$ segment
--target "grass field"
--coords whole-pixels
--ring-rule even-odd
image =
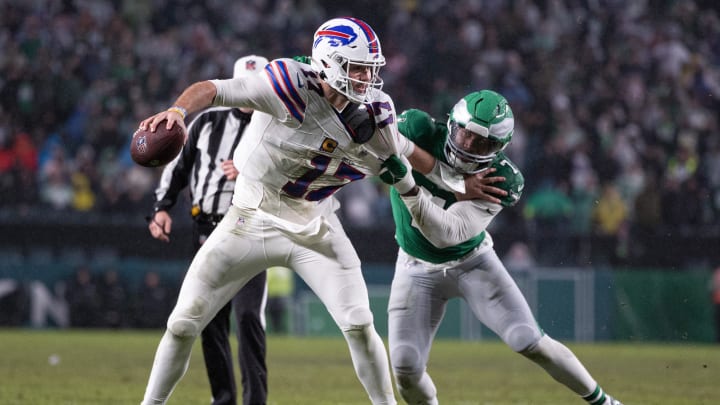
[[[114,331],[0,330],[0,405],[83,404],[139,404],[161,332]],[[573,344],[569,345],[608,392],[618,396],[627,405],[686,405],[717,404],[720,393],[720,346],[680,344]],[[467,342],[440,340],[434,346],[429,370],[437,384],[441,404],[477,405],[524,404],[584,404],[573,393],[553,381],[541,369],[497,342]],[[268,342],[269,404],[370,404],[353,371],[345,343],[340,339],[270,337]],[[196,345],[189,370],[171,398],[170,404],[209,404],[209,390],[205,375],[200,348]]]

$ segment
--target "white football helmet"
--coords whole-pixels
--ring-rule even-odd
[[[311,63],[312,68],[334,89],[347,97],[353,102],[366,103],[373,101],[375,91],[382,88],[383,82],[379,75],[380,67],[385,66],[385,59],[382,53],[379,40],[373,29],[365,22],[356,18],[344,17],[332,19],[322,24],[317,30],[314,35]],[[351,67],[368,68],[370,75],[368,80],[357,80],[350,77]]]

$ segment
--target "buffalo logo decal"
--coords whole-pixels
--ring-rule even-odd
[[[351,27],[343,25],[339,25],[335,26],[331,26],[319,31],[312,47],[316,47],[321,41],[326,40],[328,41],[329,45],[334,47],[347,45],[352,43],[357,39],[357,35]]]

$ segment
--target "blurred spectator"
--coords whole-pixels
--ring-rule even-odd
[[[678,183],[682,183],[695,175],[699,166],[699,158],[694,150],[694,146],[689,145],[686,143],[694,141],[688,141],[685,143],[679,143],[675,152],[668,161],[666,172],[666,177],[669,182]]]
[[[632,242],[629,246],[630,251],[628,253],[633,262],[641,262],[645,258],[650,257],[650,253],[657,248],[653,248],[654,240],[659,235],[662,230],[663,217],[662,196],[661,191],[655,174],[648,172],[643,189],[638,193],[633,202],[632,215],[634,219],[631,224],[630,235]],[[660,263],[647,263],[650,264],[662,264]]]
[[[22,326],[27,320],[27,316],[29,304],[29,298],[26,290],[27,286],[16,280],[7,278],[0,278],[0,308],[3,308],[0,312],[0,326],[5,327],[9,326],[14,327]]]
[[[99,285],[99,293],[101,300],[101,312],[102,326],[109,328],[121,328],[127,326],[128,293],[125,286],[119,276],[116,270],[110,269],[104,272],[102,276],[102,280]]]
[[[52,144],[48,157],[41,167],[39,183],[40,185],[40,200],[51,208],[60,211],[68,209],[71,206],[73,197],[73,191],[70,179],[70,165],[66,160],[66,152],[63,146],[59,144]]]
[[[594,263],[599,264],[616,264],[618,260],[627,256],[628,231],[627,226],[628,208],[619,191],[615,184],[608,182],[603,185],[601,193],[592,214],[594,226],[594,231],[597,236],[594,241],[593,254],[592,258]]]
[[[590,234],[592,227],[592,215],[598,196],[598,177],[593,165],[591,155],[590,142],[584,141],[577,145],[572,155],[571,163],[570,182],[571,187],[570,196],[574,208],[573,213],[572,230],[580,235],[585,235]]]
[[[635,229],[642,234],[654,235],[660,231],[662,222],[662,198],[656,175],[649,173],[642,190],[636,195],[633,208]]]
[[[291,318],[288,311],[291,307],[292,295],[294,291],[294,272],[288,268],[277,266],[267,268],[267,311],[270,321],[271,331],[280,334],[286,334],[289,330],[289,325]]]
[[[601,194],[593,212],[593,220],[595,225],[594,230],[598,233],[606,236],[617,235],[627,218],[628,210],[624,201],[622,198],[618,189],[613,183],[604,183]]]
[[[15,206],[22,207],[30,204],[34,204],[37,194],[35,179],[37,173],[38,163],[37,151],[29,134],[23,132],[11,134],[12,128],[3,128],[0,124],[0,201],[5,206]]]
[[[568,185],[564,181],[556,185],[547,185],[539,189],[527,196],[523,212],[524,216],[532,225],[537,231],[551,234],[559,232],[566,226],[574,211],[574,207],[572,202],[568,195]]]
[[[715,329],[716,336],[717,342],[720,342],[720,266],[713,271],[712,277],[712,283],[711,287],[712,295],[712,301],[714,309]]]
[[[76,211],[85,212],[90,211],[95,208],[96,200],[95,188],[97,190],[98,176],[97,169],[95,165],[95,152],[91,145],[85,144],[79,147],[75,156],[71,180],[73,187],[73,202],[72,206]]]
[[[101,297],[97,286],[89,267],[82,265],[76,269],[73,278],[66,284],[65,295],[65,299],[68,303],[70,322],[70,326],[82,328],[97,327],[101,325]]]
[[[502,260],[502,261],[510,272],[515,272],[531,271],[536,265],[535,260],[527,244],[523,242],[517,241],[518,242],[513,242]]]
[[[573,215],[574,211],[573,203],[568,194],[568,185],[564,181],[555,185],[549,183],[531,193],[526,198],[523,214],[529,228],[528,235],[536,242],[533,251],[539,262],[554,265],[562,265],[572,258],[571,252],[573,248],[562,240],[566,234],[565,229]]]
[[[160,276],[157,272],[150,271],[145,274],[142,287],[141,287],[135,302],[134,325],[140,328],[164,328],[166,322],[174,303],[175,298],[171,292],[176,290],[162,284]]]

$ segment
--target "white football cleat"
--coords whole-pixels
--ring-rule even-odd
[[[608,395],[606,395],[606,400],[603,405],[623,405],[621,402]]]

